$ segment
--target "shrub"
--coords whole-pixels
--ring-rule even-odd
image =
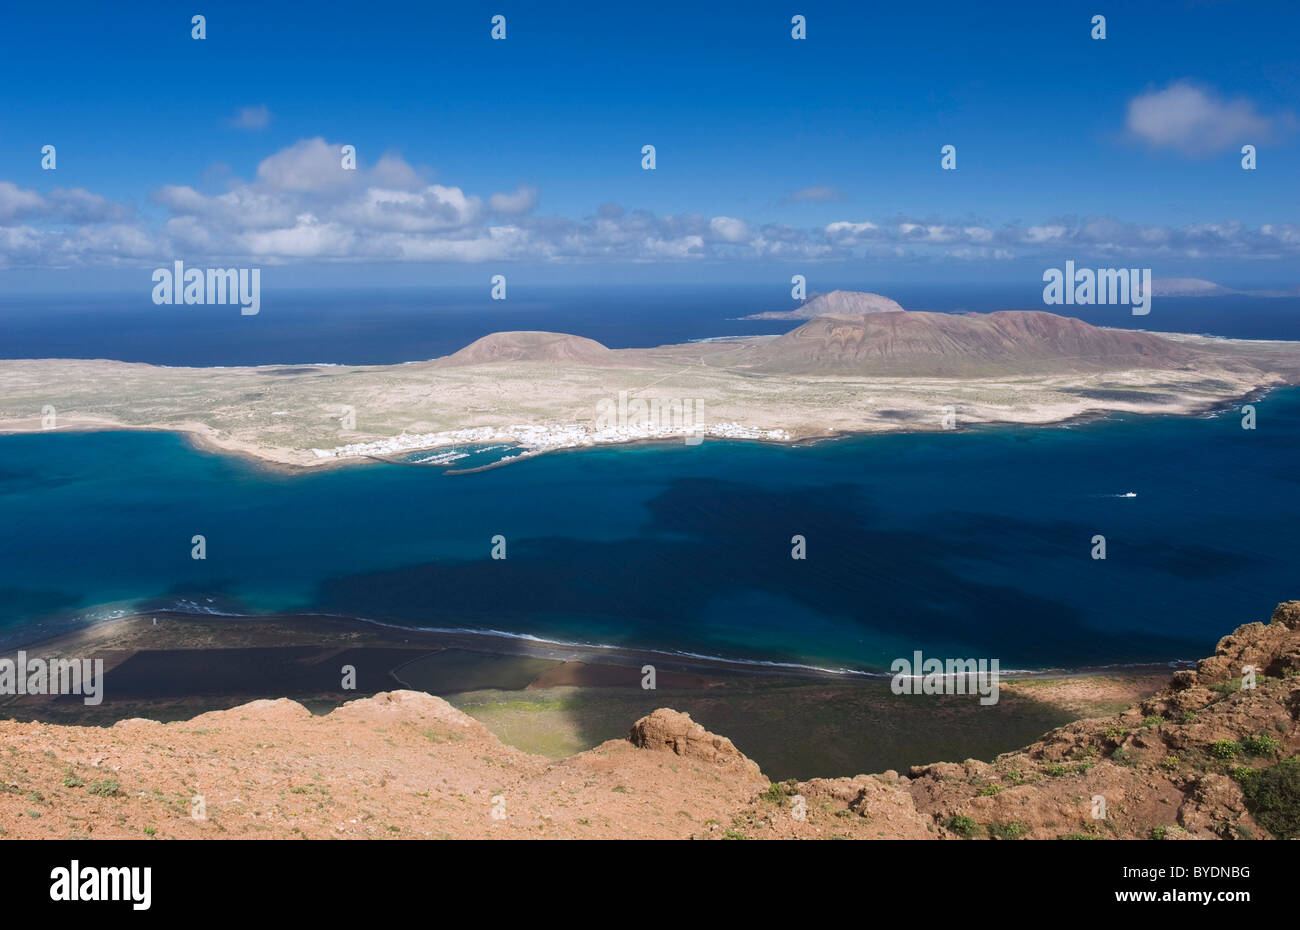
[[[1005,840],[1018,840],[1022,838],[1029,832],[1029,827],[1022,821],[1013,821],[1009,823],[993,823],[988,825],[987,829],[990,837],[994,839]]]
[[[115,796],[118,792],[120,788],[120,784],[116,780],[108,779],[104,779],[91,784],[87,790],[90,793],[98,796],[109,797]]]
[[[1300,759],[1293,758],[1267,768],[1253,770],[1240,779],[1246,807],[1258,823],[1279,839],[1289,839],[1300,837]]]
[[[782,804],[788,795],[786,786],[780,783],[770,783],[768,787],[762,794],[762,798],[770,803]]]
[[[1223,739],[1215,742],[1211,747],[1211,751],[1214,756],[1221,760],[1232,760],[1241,752],[1241,746],[1237,742],[1230,740]]]
[[[974,819],[965,815],[955,815],[944,821],[944,826],[951,831],[966,839],[970,839],[976,834],[978,826]]]
[[[1276,738],[1265,734],[1248,737],[1241,742],[1242,748],[1249,754],[1255,756],[1271,756],[1276,754],[1281,746],[1281,741]]]

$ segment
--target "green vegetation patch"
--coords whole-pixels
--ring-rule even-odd
[[[104,779],[91,784],[87,790],[90,793],[98,796],[109,797],[117,795],[121,786],[118,781],[110,779]]]
[[[972,818],[965,815],[954,815],[946,820],[943,825],[949,830],[967,839],[973,838],[978,833],[978,823]]]
[[[988,825],[987,830],[990,838],[1002,840],[1019,840],[1029,833],[1029,828],[1023,821],[1012,821],[1008,823],[992,823]]]
[[[1291,839],[1300,837],[1300,759],[1292,758],[1270,767],[1251,770],[1238,770],[1234,773],[1241,785],[1246,806],[1256,821],[1279,839]]]

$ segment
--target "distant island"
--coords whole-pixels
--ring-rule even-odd
[[[387,366],[302,365],[225,368],[176,368],[102,360],[0,360],[0,432],[106,429],[150,429],[182,432],[204,447],[294,469],[406,455],[426,449],[449,454],[428,464],[452,465],[465,448],[501,443],[511,449],[497,464],[560,449],[648,440],[698,442],[706,438],[786,442],[879,431],[960,429],[983,424],[1045,424],[1110,413],[1183,414],[1207,411],[1273,386],[1300,382],[1300,343],[1240,340],[1098,328],[1078,319],[1037,311],[952,314],[908,311],[881,295],[836,291],[813,299],[792,314],[813,316],[786,334],[617,350],[580,336],[545,332],[493,333],[444,358]]]
[[[836,290],[825,294],[815,294],[796,309],[788,311],[767,311],[753,314],[740,318],[748,320],[781,319],[806,320],[821,316],[854,317],[869,313],[903,312],[904,308],[894,300],[874,293]]]
[[[1300,297],[1300,286],[1284,289],[1253,289],[1245,290],[1230,288],[1208,280],[1192,278],[1166,278],[1153,281],[1153,295],[1159,297],[1208,297],[1241,296],[1265,298]]]

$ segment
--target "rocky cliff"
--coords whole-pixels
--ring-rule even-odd
[[[1300,833],[1300,601],[1280,604],[1268,624],[1248,623],[1224,638],[1195,671],[1178,671],[1164,689],[1115,717],[1079,720],[993,761],[940,762],[897,772],[771,784],[732,742],[672,710],[660,709],[636,722],[628,736],[558,762],[505,746],[481,724],[438,698],[407,690],[354,701],[320,717],[291,700],[259,701],[168,725],[136,718],[103,728],[0,721],[0,830],[6,837],[482,837],[1047,839],[1293,837]]]

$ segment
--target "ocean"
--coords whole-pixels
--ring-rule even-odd
[[[1300,390],[1286,389],[1258,402],[1258,429],[1243,430],[1235,411],[1207,417],[1122,417],[1065,426],[860,437],[789,447],[733,442],[608,447],[552,454],[478,474],[447,476],[438,469],[375,464],[290,476],[194,449],[175,434],[117,432],[0,436],[0,642],[13,643],[124,611],[171,607],[218,612],[323,611],[394,623],[834,668],[878,670],[918,649],[935,657],[998,658],[1005,669],[1176,661],[1206,655],[1220,636],[1300,593],[1296,577]],[[483,289],[352,294],[339,291],[267,292],[256,318],[227,307],[155,308],[146,296],[9,298],[0,303],[2,357],[102,357],[169,365],[392,363],[444,355],[489,332],[514,328],[568,331],[620,347],[789,330],[794,322],[737,320],[737,316],[790,305],[778,288],[513,289],[506,303],[488,301]],[[1071,308],[1093,323],[1255,338],[1300,339],[1300,300],[1217,298],[1156,300],[1151,316],[1137,319],[1123,309]],[[1042,307],[1037,290],[931,288],[883,289],[912,309],[982,310]],[[207,559],[190,558],[194,535],[206,537]],[[807,559],[791,559],[794,536],[806,539]],[[507,558],[490,558],[495,536],[506,538]],[[1107,558],[1091,558],[1098,534],[1106,538]]]
[[[1300,390],[1285,388],[1258,401],[1258,429],[1244,430],[1235,411],[1201,417],[1124,417],[1057,427],[1002,427],[952,433],[866,436],[792,447],[736,442],[623,446],[550,454],[487,472],[449,477],[437,469],[375,464],[291,476],[192,448],[174,434],[136,432],[0,436],[0,635],[8,644],[117,612],[175,606],[220,612],[320,611],[415,626],[486,630],[563,641],[877,671],[901,655],[999,659],[1003,668],[1064,668],[1196,658],[1239,623],[1266,619],[1277,601],[1298,597]],[[191,559],[191,538],[206,536],[206,560]],[[806,560],[791,559],[793,536],[806,539]],[[490,557],[496,535],[506,539],[506,559]],[[1106,537],[1106,559],[1093,559],[1094,536]]]
[[[777,282],[761,285],[574,287],[512,285],[507,301],[491,301],[486,288],[278,291],[266,284],[259,314],[245,317],[231,306],[153,306],[148,286],[132,294],[77,296],[0,296],[0,358],[103,358],[177,366],[311,364],[387,364],[424,360],[451,353],[491,332],[528,329],[570,333],[594,339],[612,348],[643,347],[717,337],[784,333],[799,324],[781,320],[743,320],[738,317],[763,311],[793,309],[787,284]],[[1079,317],[1096,325],[1164,331],[1213,334],[1233,338],[1300,340],[1300,298],[1156,298],[1149,316],[1133,316],[1127,307],[1043,306],[1041,284],[1018,287],[918,286],[877,288],[909,309],[939,311],[1045,310]]]

